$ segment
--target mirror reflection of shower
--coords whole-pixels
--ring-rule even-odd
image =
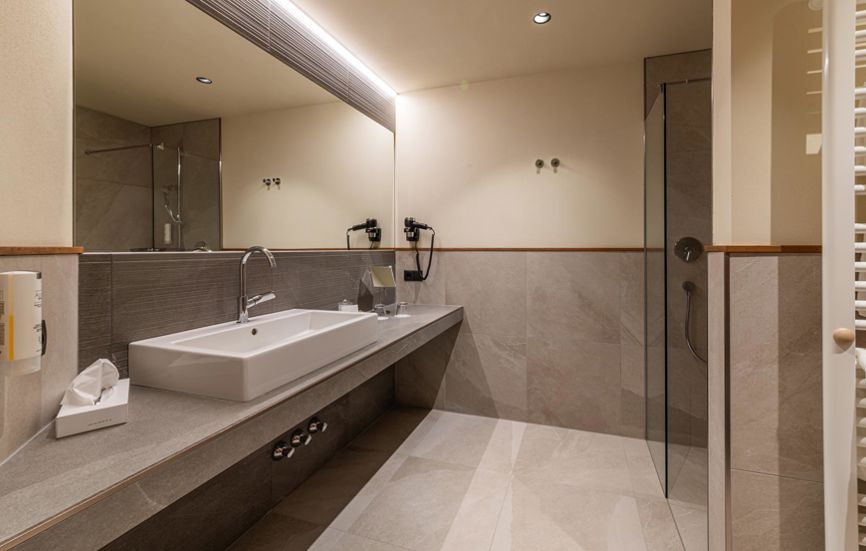
[[[221,121],[217,119],[173,123],[165,125],[151,126],[76,105],[75,145],[76,157],[74,198],[75,212],[74,240],[88,251],[132,251],[139,252],[192,250],[195,243],[206,243],[198,250],[221,249]]]
[[[84,151],[85,155],[90,155],[113,152],[142,148],[153,148],[161,151],[165,149],[164,143],[152,144],[146,143],[148,144],[140,144],[108,148],[88,149]]]

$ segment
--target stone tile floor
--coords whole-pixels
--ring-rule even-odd
[[[664,551],[684,549],[668,504],[664,498],[644,440],[446,412],[396,408],[386,414],[273,509],[229,548],[233,551],[312,549],[316,551],[373,550],[391,551],[474,550],[571,550]]]

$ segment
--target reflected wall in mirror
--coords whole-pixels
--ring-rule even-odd
[[[75,116],[75,242],[91,251],[203,250],[240,249],[256,244],[278,249],[345,249],[347,228],[374,217],[382,229],[381,241],[372,243],[364,231],[350,232],[351,248],[393,246],[394,134],[187,2],[175,0],[74,0]]]

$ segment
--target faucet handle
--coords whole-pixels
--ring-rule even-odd
[[[253,296],[247,299],[247,307],[249,308],[268,301],[275,299],[276,295],[273,291],[269,291],[269,292]]]

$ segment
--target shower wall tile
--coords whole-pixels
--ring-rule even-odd
[[[640,437],[644,432],[644,389],[643,254],[634,252],[478,252],[437,252],[430,279],[423,283],[403,281],[398,271],[398,299],[413,303],[442,300],[465,307],[466,317],[458,333],[449,339],[439,339],[401,361],[396,372],[398,402],[409,405],[434,406],[452,411]],[[397,264],[401,269],[414,267],[414,252],[398,251]]]
[[[731,511],[731,549],[738,551],[812,551],[824,549],[823,494],[823,484],[802,480],[732,469],[731,478],[732,506]]]
[[[821,256],[817,254],[751,256],[730,254],[728,271],[729,337],[730,501],[730,516],[733,550],[823,549],[823,489],[821,345]]]
[[[151,247],[152,208],[151,191],[151,154],[147,147],[122,151],[85,155],[86,150],[146,144],[150,143],[150,129],[137,123],[76,105],[75,112],[75,223],[76,243],[90,250],[112,250]]]
[[[712,58],[712,50],[702,50],[700,51],[659,56],[645,59],[645,87],[646,111],[648,112],[659,93],[658,88],[659,83],[667,83],[706,78],[711,78]]]
[[[129,342],[234,320],[237,316],[237,299],[239,292],[239,252],[216,252],[212,253],[142,253],[86,254],[81,256],[80,274],[82,285],[81,303],[85,313],[80,322],[80,369],[99,357],[109,357],[126,374]],[[395,265],[394,251],[322,252],[275,252],[277,267],[272,271],[263,258],[254,257],[248,265],[248,292],[252,294],[272,290],[276,292],[277,298],[254,308],[251,312],[257,315],[295,308],[335,309],[338,302],[344,299],[356,300],[363,309],[371,309],[374,303],[394,303],[394,289],[373,289],[368,270],[372,265]]]
[[[732,256],[730,260],[730,337],[731,341],[730,378],[731,461],[734,468],[818,482],[822,481],[822,457],[821,310],[821,259],[819,255],[792,255],[752,257]]]

